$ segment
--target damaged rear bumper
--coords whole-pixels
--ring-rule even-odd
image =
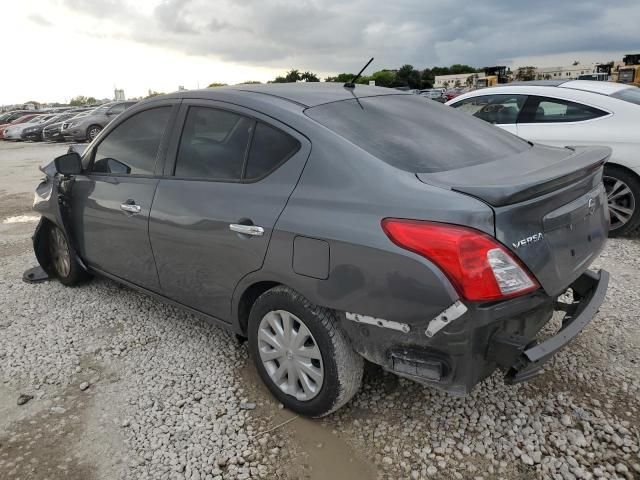
[[[569,304],[556,301],[555,309],[566,312],[560,330],[552,337],[547,339],[541,343],[532,343],[525,338],[496,336],[493,343],[493,349],[499,351],[503,366],[508,365],[505,381],[511,384],[525,381],[539,374],[545,362],[574,339],[593,318],[604,300],[606,294],[609,278],[609,273],[601,269],[598,273],[587,271],[571,285],[575,301]]]
[[[610,275],[603,270],[598,272],[587,271],[567,288],[573,291],[573,303],[563,303],[539,290],[530,294],[499,302],[479,303],[467,303],[464,309],[459,308],[453,320],[449,317],[443,326],[437,323],[440,316],[450,313],[449,309],[434,319],[426,319],[424,325],[404,331],[346,318],[343,325],[355,349],[368,360],[393,373],[456,395],[469,394],[474,386],[497,370],[505,371],[505,381],[510,384],[526,381],[541,373],[544,363],[573,340],[591,320],[604,300]],[[539,343],[536,337],[557,311],[565,311],[562,326],[555,335]]]

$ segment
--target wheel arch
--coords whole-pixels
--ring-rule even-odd
[[[262,280],[252,283],[244,289],[240,295],[237,303],[235,304],[236,312],[235,318],[237,318],[238,325],[241,335],[247,337],[247,330],[250,311],[257,298],[265,292],[277,286],[284,285],[280,282],[266,280]]]
[[[605,169],[608,167],[613,167],[619,169],[620,169],[633,176],[637,179],[640,180],[640,174],[631,168],[615,161],[608,160],[604,165]]]

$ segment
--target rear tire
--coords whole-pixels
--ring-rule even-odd
[[[338,325],[338,320],[332,310],[314,305],[301,295],[288,287],[278,286],[267,291],[258,298],[251,309],[248,325],[249,350],[260,376],[273,395],[288,409],[304,416],[319,417],[327,415],[343,406],[355,395],[361,385],[363,370],[363,360],[352,347],[347,337]],[[296,344],[296,339],[303,344]]]
[[[609,237],[616,237],[630,234],[640,227],[640,179],[635,175],[623,168],[613,165],[606,165],[604,170],[603,179],[607,193],[611,226],[609,233]]]
[[[51,269],[60,282],[66,286],[72,286],[88,279],[89,275],[77,261],[73,252],[63,231],[55,225],[50,225],[47,237]]]

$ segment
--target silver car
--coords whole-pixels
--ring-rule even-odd
[[[73,141],[77,142],[88,141],[92,141],[100,132],[107,125],[121,113],[136,103],[131,100],[126,102],[113,102],[102,105],[88,112],[84,112],[69,120],[63,123],[60,132],[66,141]]]

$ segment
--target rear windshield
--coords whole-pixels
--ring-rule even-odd
[[[484,163],[521,152],[530,148],[530,144],[521,139],[487,123],[418,95],[385,95],[335,102],[321,105],[305,110],[306,115],[337,133],[374,156],[397,168],[415,173],[431,173],[451,170]]]
[[[627,88],[616,92],[610,95],[611,97],[623,100],[635,104],[640,105],[640,88],[635,87],[633,88]]]

